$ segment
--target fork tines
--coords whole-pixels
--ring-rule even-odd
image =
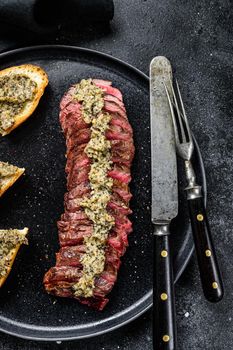
[[[177,149],[182,158],[190,159],[193,151],[193,144],[191,132],[188,122],[187,116],[185,111],[184,106],[179,87],[177,80],[176,81],[176,86],[177,94],[174,88],[172,82],[170,82],[171,86],[171,96],[166,85],[165,86],[172,117],[174,128],[175,138]],[[185,156],[182,151],[184,151],[184,145],[188,152],[185,152]]]

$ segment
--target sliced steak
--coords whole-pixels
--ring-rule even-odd
[[[61,247],[69,246],[73,246],[78,244],[83,243],[84,236],[85,237],[87,237],[91,235],[93,230],[92,226],[81,225],[76,229],[70,229],[69,231],[65,232],[60,232],[59,235],[59,240]]]
[[[104,101],[107,102],[112,102],[119,106],[126,114],[126,110],[123,102],[116,97],[115,96],[106,94],[104,97]]]
[[[122,164],[114,164],[114,168],[112,170],[108,171],[108,175],[112,178],[121,182],[124,183],[128,184],[131,180],[130,170],[129,169],[126,165]]]
[[[67,266],[57,266],[50,268],[50,269],[45,275],[44,279],[44,283],[50,283],[62,281],[63,282],[76,282],[80,279],[81,275],[81,271],[80,268]]]
[[[77,245],[73,246],[68,246],[62,247],[58,253],[56,255],[56,266],[71,266],[75,267],[78,266],[82,267],[82,265],[80,261],[81,258],[85,252],[85,246],[81,245]]]
[[[121,93],[118,89],[114,88],[110,85],[106,85],[105,83],[103,84],[102,82],[98,81],[95,80],[95,84],[99,87],[107,94],[112,95],[119,99],[121,101],[123,101],[123,98]]]
[[[51,268],[44,276],[44,284],[48,293],[63,297],[75,298],[81,303],[89,306],[98,310],[102,310],[108,302],[107,296],[111,291],[117,279],[117,275],[121,262],[120,258],[124,254],[128,244],[128,235],[132,230],[132,224],[127,216],[132,212],[129,207],[129,202],[132,196],[128,185],[131,180],[130,169],[134,155],[133,131],[128,121],[121,91],[111,86],[112,82],[94,78],[91,82],[102,89],[104,102],[103,111],[107,112],[112,116],[105,137],[111,142],[111,152],[112,168],[108,172],[108,176],[113,179],[113,184],[111,198],[107,205],[107,211],[115,219],[115,224],[109,232],[105,249],[105,264],[103,272],[95,277],[94,284],[93,296],[88,298],[76,296],[73,287],[83,275],[82,258],[86,252],[85,237],[90,237],[93,232],[93,223],[87,216],[81,205],[82,199],[91,195],[91,189],[89,181],[89,174],[91,166],[91,161],[85,153],[85,149],[91,137],[90,125],[85,122],[82,116],[82,104],[75,99],[76,87],[72,86],[61,100],[59,119],[66,139],[67,153],[67,161],[65,170],[67,175],[67,192],[64,196],[64,204],[65,210],[57,224],[61,249],[56,255],[56,266]]]
[[[132,129],[131,125],[127,122],[129,121],[119,115],[118,113],[112,113],[112,117],[110,123],[110,125],[116,125],[121,126],[125,133],[126,131],[128,132],[132,135],[133,132]]]
[[[122,117],[126,119],[127,119],[126,113],[124,109],[123,109],[117,104],[113,102],[105,101],[104,106],[104,110],[109,113],[117,113]]]

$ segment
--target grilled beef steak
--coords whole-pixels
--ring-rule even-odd
[[[60,106],[60,122],[66,139],[67,153],[66,173],[67,177],[67,192],[64,197],[65,211],[58,223],[60,250],[56,255],[56,266],[51,268],[44,276],[44,284],[48,293],[63,297],[72,297],[89,306],[102,310],[108,301],[107,295],[111,290],[116,281],[121,257],[125,252],[128,242],[127,236],[132,230],[132,225],[127,215],[131,213],[129,202],[132,196],[128,185],[131,179],[130,169],[134,154],[133,133],[126,114],[121,92],[112,86],[111,82],[97,79],[89,79],[71,87],[62,99]]]

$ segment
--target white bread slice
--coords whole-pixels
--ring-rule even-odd
[[[19,249],[22,244],[27,244],[27,241],[26,236],[28,232],[28,228],[25,228],[21,230],[0,230],[0,234],[5,234],[7,235],[9,231],[18,231],[16,232],[21,238],[21,243],[16,244],[4,258],[4,262],[6,263],[6,273],[3,275],[5,276],[0,277],[0,288],[1,288],[8,276],[11,270],[15,259]],[[1,245],[1,241],[0,243]]]
[[[20,75],[28,76],[29,78],[37,83],[37,91],[32,101],[27,102],[25,107],[22,112],[14,117],[15,121],[13,125],[2,133],[2,137],[6,135],[16,128],[26,120],[33,113],[37,106],[41,97],[43,94],[45,89],[48,84],[48,77],[46,73],[43,69],[38,66],[30,64],[25,64],[23,65],[10,67],[0,71],[0,78],[4,76],[15,75],[15,74]]]
[[[0,197],[2,196],[4,192],[12,186],[24,172],[25,170],[25,168],[19,168],[15,166],[14,165],[15,171],[15,173],[9,176],[8,176],[1,178],[0,179]],[[2,162],[0,162],[0,168],[2,164],[7,167],[8,166],[12,167],[10,164]]]

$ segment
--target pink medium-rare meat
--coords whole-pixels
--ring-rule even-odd
[[[92,79],[93,83],[97,85],[98,87],[98,85],[107,86],[111,86],[112,84],[112,82],[110,81],[108,81],[100,79],[93,79],[93,81]]]
[[[120,117],[120,115],[116,113],[112,114],[112,119],[111,117],[110,125],[117,125],[122,127],[122,131],[123,129],[126,133],[127,130],[129,134],[132,134],[133,133],[132,128],[131,126],[125,118]]]
[[[124,169],[122,169],[122,168],[117,162],[117,165],[114,165],[114,168],[108,172],[108,175],[113,179],[115,179],[123,183],[124,183],[128,184],[131,180],[131,176],[129,170],[125,165]]]
[[[107,102],[113,102],[117,105],[126,113],[126,110],[123,102],[121,101],[116,97],[115,96],[106,94],[104,97],[104,101]]]
[[[112,113],[116,113],[120,115],[121,117],[126,119],[127,118],[125,110],[120,107],[120,106],[113,102],[105,101],[104,106],[104,110],[107,112]]]
[[[97,80],[94,80],[92,81],[106,93],[104,94],[111,95],[115,96],[118,100],[123,101],[123,98],[121,93],[118,89],[114,88],[110,85]]]
[[[112,165],[106,176],[113,179],[111,198],[107,204],[107,210],[114,219],[114,225],[108,234],[105,250],[105,264],[103,272],[95,278],[93,295],[89,297],[76,296],[73,288],[83,275],[82,259],[86,252],[85,237],[91,237],[93,230],[93,222],[89,219],[80,203],[84,197],[89,198],[91,191],[89,180],[89,174],[91,166],[91,160],[85,152],[86,148],[91,137],[91,125],[86,123],[82,115],[82,103],[77,101],[74,96],[76,91],[75,85],[71,87],[61,100],[59,119],[66,139],[67,153],[67,161],[65,170],[67,175],[67,192],[64,197],[64,203],[65,211],[58,223],[59,242],[61,247],[56,256],[56,266],[51,268],[45,275],[44,284],[47,292],[62,297],[75,298],[81,303],[99,310],[103,309],[108,301],[107,295],[112,289],[117,278],[117,274],[121,263],[120,259],[128,245],[128,235],[132,230],[132,224],[127,216],[131,213],[129,202],[132,196],[128,185],[131,180],[130,169],[134,155],[133,132],[128,120],[121,92],[117,89],[111,86],[111,82],[93,78],[92,83],[99,87],[103,92],[103,99],[104,103],[103,110],[111,116],[108,129],[105,134],[111,145],[111,157]]]

